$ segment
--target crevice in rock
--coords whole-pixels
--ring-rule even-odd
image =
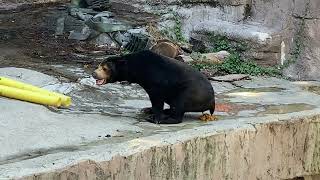
[[[312,17],[300,16],[296,14],[292,14],[292,18],[293,17],[297,19],[306,20],[319,20],[320,18]]]

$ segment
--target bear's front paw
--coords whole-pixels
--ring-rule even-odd
[[[160,124],[160,120],[153,115],[151,116],[146,119],[146,120],[151,123],[158,124]]]
[[[145,108],[141,109],[141,113],[146,114],[153,114],[152,108],[150,107]]]

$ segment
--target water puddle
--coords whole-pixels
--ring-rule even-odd
[[[240,104],[234,103],[227,102],[223,103],[216,103],[215,110],[217,113],[221,113],[222,112],[226,113],[231,116],[235,116],[239,114],[241,112],[245,112],[245,111],[249,112],[253,111],[257,111],[258,108],[257,105]]]
[[[294,104],[289,104],[273,105],[269,105],[265,106],[265,110],[258,113],[257,112],[257,116],[261,116],[273,114],[285,114],[289,113],[298,112],[315,109],[316,107],[316,106],[303,103],[298,103]]]
[[[228,92],[228,93],[243,92],[259,93],[262,92],[280,92],[287,89],[283,88],[275,87],[262,87],[260,88],[240,88],[234,89]]]
[[[262,87],[260,88],[239,88],[231,90],[224,94],[220,95],[222,98],[233,97],[241,96],[244,97],[258,97],[267,93],[278,93],[287,89],[276,87]]]
[[[223,112],[227,114],[223,116],[243,117],[262,116],[273,114],[284,114],[288,113],[299,112],[309,110],[316,108],[315,106],[309,104],[303,103],[296,103],[280,104],[281,102],[278,104],[264,104],[262,96],[269,98],[270,103],[274,94],[278,94],[287,89],[282,88],[273,87],[265,87],[261,88],[240,88],[232,90],[226,93],[219,96],[219,101],[217,102],[216,109],[217,112]],[[309,91],[317,91],[320,95],[320,87],[309,87]],[[243,103],[239,103],[231,102],[230,97],[234,99],[240,98]],[[248,99],[252,103],[246,104]],[[276,98],[274,102],[277,102]]]
[[[308,91],[314,93],[318,95],[320,95],[320,86],[317,86],[314,85],[310,86],[306,86],[302,87],[303,90]]]

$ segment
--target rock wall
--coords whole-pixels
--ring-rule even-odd
[[[319,71],[320,73],[320,31],[319,33],[320,25],[320,1],[316,0],[306,0],[302,1],[298,1],[294,2],[293,10],[288,25],[289,29],[286,29],[287,36],[284,37],[285,43],[288,47],[287,49],[285,61],[287,62],[287,67],[284,72],[289,77],[294,79],[309,80],[319,80],[320,76]]]
[[[320,75],[316,72],[319,72],[320,55],[320,43],[319,39],[320,35],[317,31],[320,26],[319,16],[320,12],[320,1],[316,0],[303,0],[299,1],[291,0],[273,0],[269,1],[253,0],[252,16],[250,20],[262,23],[266,26],[277,30],[277,34],[281,37],[281,44],[277,44],[280,48],[281,54],[278,62],[284,66],[284,74],[288,77],[298,80],[319,80]]]
[[[49,3],[62,3],[70,1],[68,0],[4,0],[0,1],[0,13],[11,13],[13,9],[14,10],[17,11],[26,9],[32,7],[41,5]]]
[[[320,1],[316,0],[232,0],[225,1],[221,0],[150,0],[146,1],[140,0],[129,1],[134,5],[149,10],[148,11],[170,9],[178,14],[182,20],[182,29],[185,36],[189,38],[200,32],[208,31],[227,36],[234,40],[246,42],[251,46],[246,54],[248,57],[255,60],[258,64],[271,66],[284,65],[284,74],[292,79],[303,80],[318,80],[319,62],[320,64],[319,39],[320,34],[317,31],[320,25],[319,21]],[[164,30],[175,25],[166,13],[160,25]],[[124,3],[128,3],[128,0],[120,0]]]
[[[126,156],[118,156],[107,162],[101,162],[87,161],[59,170],[53,172],[40,174],[28,177],[20,178],[27,180],[57,179],[120,179],[126,180],[143,179],[149,179],[158,180],[162,179],[183,180],[192,179],[203,180],[218,179],[241,180],[255,179],[266,180],[290,179],[294,180],[298,177],[306,177],[306,179],[316,179],[316,175],[320,173],[320,116],[315,116],[302,119],[257,125],[251,130],[243,130],[239,129],[234,131],[201,137],[175,144],[163,146],[153,147],[138,153]]]
[[[249,57],[255,59],[259,64],[272,65],[283,65],[284,69],[284,74],[288,77],[298,80],[319,80],[320,74],[318,73],[320,69],[320,34],[318,30],[320,29],[320,0],[253,0],[241,1],[233,0],[221,2],[213,0],[209,2],[217,2],[217,7],[213,7],[204,3],[201,5],[198,4],[204,1],[186,0],[182,2],[199,2],[192,7],[202,12],[193,11],[192,17],[185,21],[185,28],[186,32],[190,32],[194,30],[203,30],[215,32],[219,34],[223,34],[235,39],[248,42],[252,45],[248,53]],[[217,14],[212,14],[218,10],[211,10],[205,9],[201,10],[201,6],[205,6],[206,8],[221,9],[222,15]]]
[[[111,0],[111,2],[128,4],[136,7],[140,12],[147,11],[163,15],[159,24],[160,29],[171,31],[175,28],[175,22],[174,18],[177,14],[181,19],[181,30],[186,38],[195,37],[202,32],[208,31],[227,36],[237,41],[243,41],[250,45],[246,54],[248,58],[255,60],[258,64],[271,66],[282,65],[284,68],[284,74],[288,77],[299,80],[318,80],[320,76],[318,72],[320,69],[320,33],[317,31],[320,26],[320,0],[314,0],[226,0],[131,0]],[[20,4],[33,4],[51,2],[68,2],[65,0],[5,0],[0,3],[0,10],[13,8]]]

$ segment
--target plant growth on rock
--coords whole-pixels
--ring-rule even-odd
[[[263,67],[258,65],[254,62],[250,60],[245,59],[241,54],[246,51],[247,47],[245,43],[233,41],[227,38],[226,36],[216,35],[212,33],[207,33],[208,38],[210,43],[210,47],[205,52],[211,52],[228,51],[230,54],[230,56],[220,64],[214,64],[203,61],[203,56],[198,53],[193,53],[192,56],[195,61],[191,62],[190,65],[196,68],[201,71],[206,71],[204,72],[212,71],[216,74],[220,75],[227,74],[241,74],[258,75],[277,76],[281,76],[281,72],[279,68],[275,67]]]

